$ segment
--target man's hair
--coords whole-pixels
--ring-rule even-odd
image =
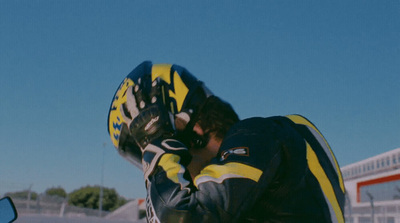
[[[240,120],[237,114],[234,110],[232,106],[228,103],[216,96],[210,96],[205,102],[199,111],[198,116],[198,121],[203,131],[211,133],[215,133],[215,136],[220,139],[223,139],[230,128],[234,124]]]

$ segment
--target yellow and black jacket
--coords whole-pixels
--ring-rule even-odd
[[[345,190],[340,170],[336,160],[327,142],[315,126],[302,116],[294,115],[283,117],[257,118],[247,119],[239,122],[232,127],[224,139],[217,157],[192,181],[188,172],[183,164],[188,163],[185,157],[167,153],[160,158],[157,169],[149,178],[147,184],[147,213],[149,222],[297,222],[344,222],[344,196]]]

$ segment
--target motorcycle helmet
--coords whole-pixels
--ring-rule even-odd
[[[200,81],[186,69],[178,65],[172,64],[154,64],[150,61],[145,61],[139,65],[131,72],[127,75],[119,86],[112,100],[108,115],[108,132],[114,146],[118,151],[120,155],[139,168],[142,168],[141,160],[142,156],[141,151],[134,140],[130,135],[129,126],[125,123],[121,113],[120,108],[126,101],[126,92],[129,87],[138,83],[139,79],[144,82],[144,92],[149,91],[151,87],[151,82],[159,77],[169,85],[170,113],[176,114],[182,111],[191,110],[191,115],[194,117],[202,104],[205,102],[208,97],[212,95],[211,91],[207,89],[203,82]],[[189,129],[193,127],[193,118],[185,128]]]

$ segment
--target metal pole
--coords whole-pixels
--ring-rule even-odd
[[[103,203],[102,205],[103,197],[103,189],[104,173],[104,155],[106,154],[104,154],[106,143],[103,143],[102,159],[101,170],[101,183],[100,187],[99,204],[99,217],[102,217],[102,207]]]
[[[27,208],[29,214],[30,211],[30,207],[31,193],[31,189],[33,185],[32,183],[29,187],[28,192],[28,193],[27,197],[28,195],[27,200]]]
[[[351,201],[349,197],[349,195],[346,189],[345,194],[345,199],[347,200],[348,214],[349,222],[353,222],[352,215],[352,206]]]
[[[371,222],[374,223],[374,204],[373,199],[374,199],[373,195],[369,192],[367,191],[366,193],[370,199],[371,209],[372,209],[371,214]]]

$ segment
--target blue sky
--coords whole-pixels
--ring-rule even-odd
[[[155,63],[174,63],[184,66],[205,83],[213,92],[231,103],[241,117],[301,114],[310,119],[324,134],[342,166],[400,147],[400,1],[266,1],[262,0],[246,1],[74,1],[28,1],[0,1],[0,193],[26,189],[31,185],[33,190],[40,193],[53,186],[62,186],[68,193],[83,186],[100,184],[102,156],[104,151],[104,185],[115,189],[126,198],[144,197],[145,193],[141,171],[121,158],[112,145],[107,132],[107,114],[112,97],[120,82],[132,69],[145,60],[151,60]]]

